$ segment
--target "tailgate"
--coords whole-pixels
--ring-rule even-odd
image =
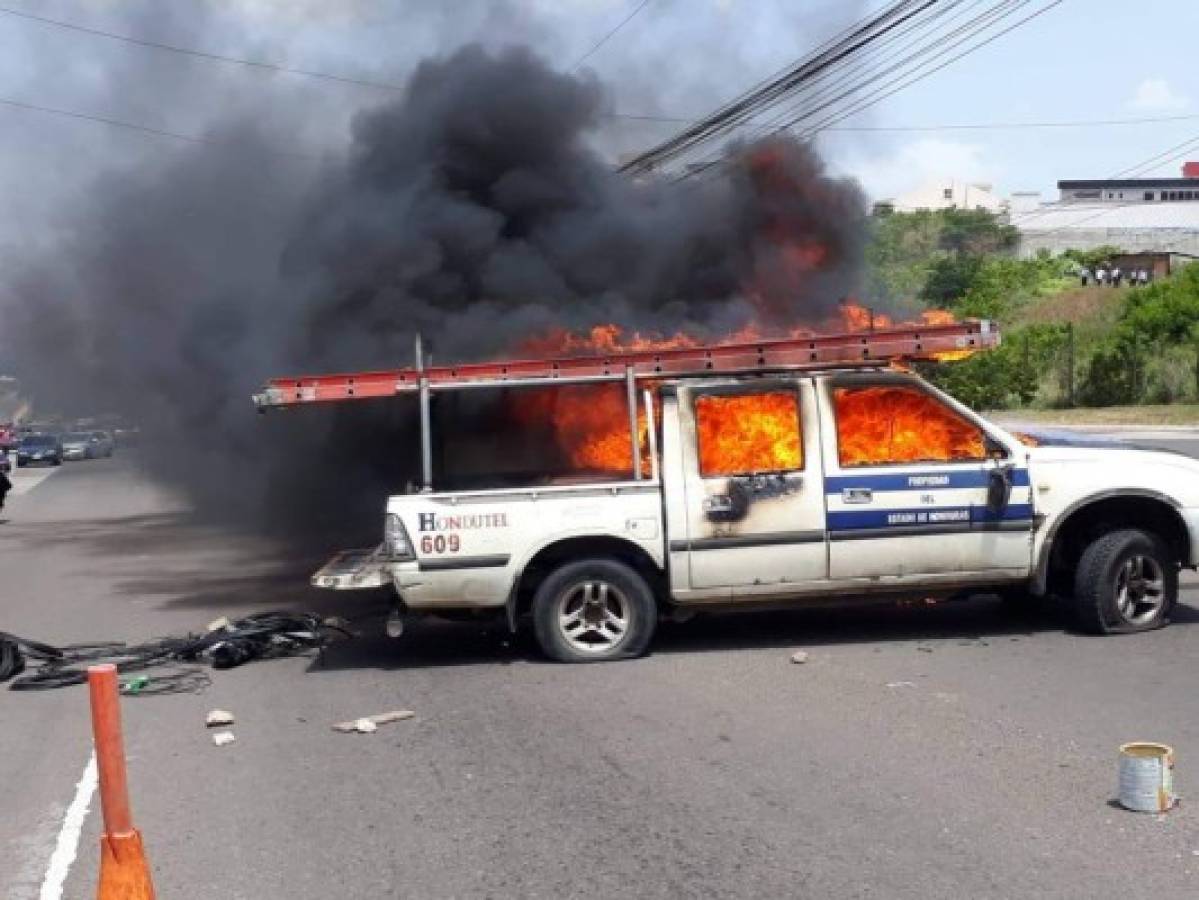
[[[380,588],[391,583],[391,576],[388,566],[389,561],[383,544],[375,548],[340,551],[311,577],[311,584],[317,587],[336,590],[346,590]]]

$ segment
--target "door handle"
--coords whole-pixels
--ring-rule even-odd
[[[845,488],[842,492],[842,499],[844,503],[851,504],[861,504],[872,503],[873,495],[872,489],[861,487],[855,487],[853,488]]]

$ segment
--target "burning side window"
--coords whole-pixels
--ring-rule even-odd
[[[798,397],[793,391],[729,395],[702,394],[694,401],[700,474],[705,477],[757,474],[801,470],[803,466]]]
[[[844,467],[904,463],[984,460],[988,457],[982,430],[930,395],[915,388],[890,386],[838,388],[833,391],[836,414],[839,463]]]

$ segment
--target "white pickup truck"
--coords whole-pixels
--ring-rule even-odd
[[[907,371],[860,365],[661,378],[633,404],[647,422],[640,462],[625,480],[457,492],[426,491],[393,496],[387,502],[383,544],[376,550],[343,552],[312,577],[314,585],[336,589],[395,586],[401,611],[415,613],[505,612],[512,627],[528,616],[543,652],[558,661],[590,661],[634,657],[647,651],[659,618],[705,609],[952,597],[992,591],[1020,603],[1054,594],[1066,600],[1079,628],[1096,633],[1138,632],[1166,625],[1177,597],[1179,570],[1199,562],[1199,462],[1180,455],[1120,447],[1029,446]]]

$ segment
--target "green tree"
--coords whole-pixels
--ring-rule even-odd
[[[956,255],[979,255],[1009,252],[1017,245],[1018,233],[1014,227],[1001,222],[997,216],[985,210],[967,210],[949,209],[941,212],[942,224],[940,239],[940,248]]]

